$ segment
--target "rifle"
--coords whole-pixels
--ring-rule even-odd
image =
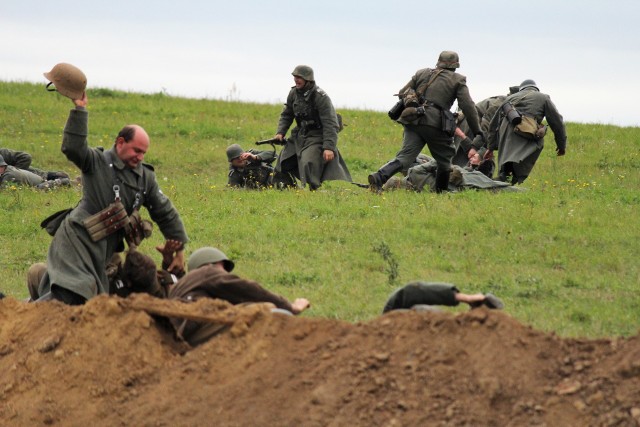
[[[258,141],[255,142],[256,145],[271,144],[272,146],[275,145],[279,145],[283,146],[288,142],[286,138],[284,138],[281,140],[279,140],[275,138],[271,138],[271,139],[262,140]]]

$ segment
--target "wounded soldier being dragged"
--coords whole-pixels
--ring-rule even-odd
[[[436,192],[436,178],[437,164],[435,160],[421,154],[423,163],[412,166],[408,171],[406,176],[402,178],[398,177],[391,177],[383,186],[383,190],[391,190],[401,188],[418,192],[422,192],[425,188],[429,191]],[[512,191],[525,191],[524,189],[513,187],[507,183],[493,180],[479,171],[468,168],[463,168],[453,164],[448,185],[449,191],[454,191],[468,189],[478,189]]]

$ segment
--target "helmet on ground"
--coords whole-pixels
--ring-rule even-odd
[[[5,161],[2,155],[0,155],[0,167],[7,166],[9,165],[5,162]]]
[[[302,78],[307,81],[315,81],[314,77],[314,73],[312,68],[306,65],[297,65],[291,74],[294,76],[297,76]]]
[[[460,67],[459,58],[458,54],[453,51],[442,51],[439,56],[436,66],[441,68],[454,69]]]
[[[224,265],[224,269],[228,272],[232,271],[234,267],[234,264],[223,252],[216,248],[210,247],[204,247],[198,249],[191,254],[188,260],[187,266],[189,271],[192,271],[206,264],[212,264],[223,261]]]
[[[519,89],[520,91],[526,88],[532,87],[536,89],[536,90],[540,90],[539,89],[537,86],[535,81],[531,79],[526,79],[520,84]]]
[[[227,157],[229,162],[243,154],[245,152],[239,144],[233,144],[228,147],[226,151]]]
[[[51,82],[47,86],[48,91],[51,84],[55,85],[55,90],[61,94],[72,99],[81,99],[87,84],[87,79],[84,73],[79,68],[67,63],[58,63],[50,71],[42,74]]]

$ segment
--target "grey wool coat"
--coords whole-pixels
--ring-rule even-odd
[[[138,204],[146,208],[152,220],[156,222],[165,238],[177,240],[186,243],[188,239],[181,218],[169,199],[160,191],[152,166],[140,164],[134,169],[128,168],[116,155],[115,148],[105,151],[99,148],[90,148],[87,143],[88,127],[88,113],[83,107],[77,107],[71,111],[65,127],[62,145],[62,153],[82,171],[83,195],[81,201],[64,220],[56,232],[50,245],[47,260],[47,272],[40,283],[39,294],[44,296],[53,284],[69,290],[87,299],[100,294],[109,292],[109,284],[106,273],[106,265],[116,251],[123,248],[124,231],[122,229],[94,243],[83,225],[83,220],[105,208],[114,201],[114,179],[120,187],[120,196],[128,214],[132,213],[138,195]]]
[[[313,187],[319,187],[322,182],[329,180],[337,180],[352,181],[350,173],[337,147],[338,139],[338,119],[333,105],[328,95],[314,83],[310,82],[301,91],[293,87],[288,94],[286,103],[280,117],[276,134],[285,135],[295,120],[297,125],[292,131],[288,142],[279,154],[276,166],[276,172],[285,171],[293,173],[304,185],[309,184]],[[332,150],[335,156],[333,160],[325,164],[321,154],[325,150]],[[297,163],[297,167],[286,166]]]
[[[518,174],[525,177],[529,175],[544,147],[544,137],[536,140],[528,139],[515,133],[513,125],[505,117],[498,108],[491,121],[487,138],[489,149],[498,150],[499,154],[498,166],[501,170],[506,163],[514,163]],[[507,97],[505,102],[509,102],[523,115],[534,117],[540,125],[545,118],[554,135],[557,148],[562,150],[566,149],[567,137],[563,118],[548,95],[540,92],[535,87],[529,87]]]

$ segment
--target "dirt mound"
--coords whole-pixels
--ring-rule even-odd
[[[369,322],[356,324],[318,318],[298,318],[271,313],[262,305],[239,307],[216,301],[202,301],[188,305],[141,295],[128,299],[99,297],[78,308],[53,303],[28,304],[9,298],[0,301],[0,417],[3,425],[125,425],[148,426],[198,425],[237,426],[262,425],[293,426],[355,426],[484,425],[509,426],[540,425],[640,425],[640,338],[591,340],[563,339],[525,327],[504,313],[480,309],[461,314],[422,312],[393,312]],[[226,330],[205,344],[193,350],[175,339],[164,318],[147,313],[178,313],[227,325]]]

